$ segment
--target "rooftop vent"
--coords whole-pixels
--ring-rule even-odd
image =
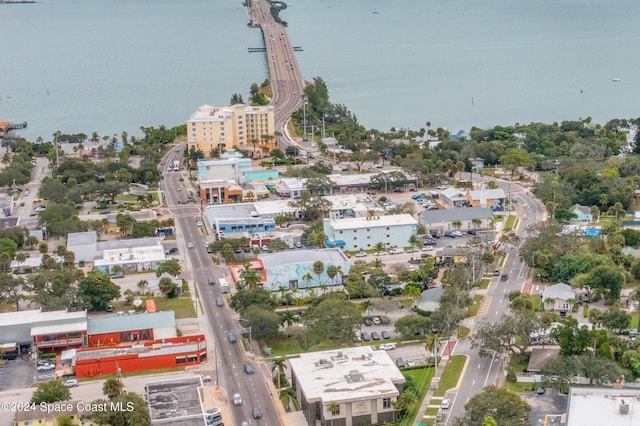
[[[629,404],[626,404],[624,400],[621,400],[619,407],[620,414],[621,414],[625,415],[629,413]]]
[[[364,380],[364,378],[362,374],[357,370],[350,370],[348,376],[346,376],[347,381],[351,383],[356,382],[360,382]]]

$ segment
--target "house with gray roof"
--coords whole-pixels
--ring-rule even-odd
[[[568,210],[572,213],[577,216],[570,221],[572,222],[589,222],[593,221],[593,216],[591,212],[591,208],[587,206],[583,206],[578,204],[575,204]]]
[[[440,300],[445,290],[441,287],[435,287],[423,291],[420,297],[415,300],[414,306],[418,309],[428,312],[433,312],[437,311],[440,305]]]
[[[467,203],[467,196],[465,191],[457,188],[447,188],[441,192],[440,198],[445,202],[451,206],[456,207],[464,207]]]
[[[433,210],[422,212],[420,216],[420,222],[425,226],[427,233],[436,234],[443,234],[447,232],[458,230],[464,232],[471,230],[488,230],[493,229],[493,221],[494,213],[491,208],[471,207],[473,208],[460,208]]]
[[[560,283],[547,287],[542,293],[542,299],[545,309],[558,313],[562,318],[572,311],[573,303],[568,300],[577,301],[575,290],[570,286],[564,283]]]

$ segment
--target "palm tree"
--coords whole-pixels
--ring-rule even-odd
[[[280,320],[282,325],[287,327],[291,327],[298,316],[293,311],[289,310],[284,310],[286,311],[280,312]]]
[[[476,229],[481,225],[482,221],[479,219],[475,218],[471,221],[474,227],[474,229]]]
[[[368,311],[373,305],[373,304],[370,299],[367,299],[363,301],[359,304],[361,311],[366,314]]]
[[[138,288],[143,295],[144,291],[144,290],[147,286],[148,288],[148,281],[143,279],[144,280],[140,280],[137,284],[137,285]]]
[[[48,251],[48,247],[47,243],[43,242],[39,244],[38,249],[41,254],[46,254]]]
[[[289,387],[288,388],[282,389],[279,394],[280,400],[285,408],[287,412],[291,411],[291,404],[296,411],[300,409],[300,405],[297,399],[296,391],[293,388]]]
[[[245,265],[243,277],[243,280],[248,287],[252,290],[256,289],[257,284],[261,282],[261,278],[257,271],[249,266],[250,265]]]
[[[326,272],[328,277],[331,279],[332,283],[332,285],[335,285],[335,283],[334,279],[337,275],[338,274],[338,270],[336,266],[334,265],[329,265]]]
[[[109,399],[113,399],[123,394],[124,390],[124,385],[118,379],[114,378],[107,378],[103,384],[103,394],[109,398]]]
[[[607,194],[605,193],[604,193],[600,195],[599,200],[600,203],[603,211],[606,211],[606,208],[608,204],[609,203]]]
[[[459,230],[461,228],[462,224],[461,222],[456,220],[457,221],[453,221],[452,224],[453,227]]]
[[[32,249],[39,243],[39,241],[37,237],[33,235],[29,235],[26,239],[25,241],[25,245]]]
[[[305,288],[309,289],[309,284],[312,279],[313,279],[312,275],[308,272],[302,276],[301,279],[306,283]]]
[[[331,402],[330,402],[327,408],[328,412],[331,414],[332,418],[331,417],[332,422],[332,426],[333,426],[333,420],[336,415],[340,413],[340,406],[337,402],[333,401]]]
[[[543,302],[545,309],[549,309],[553,310],[553,308],[555,305],[555,299],[549,297],[545,299],[544,300]]]
[[[375,252],[380,253],[384,251],[385,249],[385,245],[383,242],[379,242],[374,245]]]
[[[21,266],[19,265],[25,261],[26,261],[27,256],[26,255],[24,252],[20,252],[15,255],[15,259],[18,265],[19,268]]]
[[[325,270],[325,266],[323,262],[318,260],[319,261],[314,262],[312,266],[313,271],[317,276],[318,281],[318,285],[320,285],[320,277]]]
[[[281,357],[277,357],[279,358],[275,358],[272,362],[271,371],[272,375],[276,371],[278,381],[277,386],[279,390],[281,388],[280,383],[280,378],[285,375],[285,371],[287,368],[286,359]]]

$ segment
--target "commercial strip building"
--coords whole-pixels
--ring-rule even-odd
[[[91,347],[100,347],[118,345],[123,343],[158,340],[177,337],[175,316],[173,311],[162,311],[162,312],[139,314],[125,315],[112,315],[92,318],[88,321],[87,332],[87,344]]]
[[[96,269],[109,274],[114,266],[118,265],[126,272],[136,272],[156,269],[158,265],[166,260],[165,252],[161,242],[163,238],[144,238],[110,241],[99,241],[95,231],[70,233],[67,238],[67,251],[73,251],[76,256],[76,261],[86,261],[93,262]]]
[[[376,351],[370,345],[336,350],[306,353],[302,353],[299,358],[290,358],[292,385],[308,423],[313,425],[318,417],[324,425],[329,421],[336,426],[351,426],[363,424],[378,424],[398,420],[398,414],[393,405],[404,389],[405,379],[386,351]]]
[[[248,262],[249,268],[254,269],[260,278],[260,285],[265,289],[275,292],[285,289],[290,290],[296,289],[305,290],[325,288],[329,289],[343,285],[343,281],[348,275],[350,268],[349,260],[340,249],[331,248],[329,249],[310,250],[298,249],[284,253],[264,253],[259,255],[258,259],[254,259]],[[231,265],[231,271],[234,282],[243,284],[242,278],[245,266],[241,265]],[[313,267],[316,262],[322,262],[323,269],[320,274],[316,274]],[[332,275],[334,270],[336,274]]]
[[[323,224],[323,231],[327,237],[326,246],[331,247],[340,247],[347,251],[373,249],[378,243],[382,243],[388,248],[399,246],[403,247],[409,244],[409,239],[417,233],[418,222],[409,214],[401,214],[397,215],[373,216],[337,219],[324,219]]]
[[[270,200],[256,202],[231,204],[209,205],[204,209],[207,222],[212,225],[212,230],[217,239],[228,238],[249,238],[255,244],[260,246],[275,238],[279,238],[288,243],[294,243],[300,240],[301,230],[295,233],[293,229],[276,227],[275,218],[279,216],[285,216],[298,219],[302,216],[299,209],[290,205],[291,200]],[[371,213],[380,213],[384,210],[372,199],[367,194],[343,194],[323,197],[331,203],[328,215],[333,218],[364,217]]]
[[[135,344],[120,345],[116,347],[73,349],[66,351],[60,356],[64,360],[71,360],[76,377],[90,377],[139,371],[196,365],[207,361],[207,343],[204,335],[191,335],[140,342]]]
[[[461,230],[459,231],[476,230],[488,230],[493,229],[493,221],[494,211],[490,208],[471,207],[473,208],[457,208],[441,210],[434,210],[422,212],[420,216],[421,221],[425,226],[427,233],[436,234],[443,234],[450,231]]]
[[[276,144],[274,135],[275,129],[274,106],[250,106],[239,104],[230,106],[218,107],[207,105],[200,106],[186,123],[189,149],[197,149],[202,151],[206,157],[212,157],[212,152],[217,151],[221,153],[235,147],[244,150],[251,150],[254,154],[254,158],[258,158],[272,151]]]

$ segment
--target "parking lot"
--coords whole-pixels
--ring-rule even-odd
[[[37,372],[34,362],[29,360],[28,356],[24,355],[12,360],[7,360],[5,364],[0,366],[0,391],[27,388],[33,384],[34,378],[38,381],[46,381],[53,378],[53,370],[43,373]]]
[[[521,398],[528,402],[531,407],[529,418],[531,424],[547,424],[549,423],[544,421],[546,416],[556,416],[566,412],[568,395],[560,394],[554,389],[547,389],[544,394],[541,395],[534,392],[527,394],[520,394]]]

